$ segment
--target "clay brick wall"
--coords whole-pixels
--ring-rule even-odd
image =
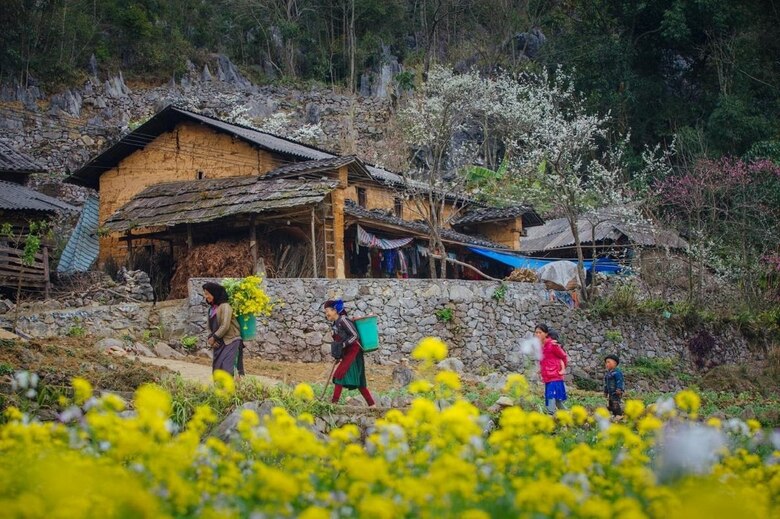
[[[118,166],[102,174],[100,178],[100,199],[99,220],[101,224],[134,196],[150,185],[166,182],[198,179],[199,172],[203,172],[203,178],[217,178],[265,173],[283,164],[269,153],[254,148],[245,142],[194,123],[185,122],[176,127],[174,131],[160,135],[145,147],[123,159]],[[126,244],[118,240],[119,235],[100,237],[100,263],[112,256],[121,263],[127,252]]]
[[[519,250],[520,246],[520,241],[522,233],[522,218],[515,218],[514,220],[510,220],[495,222],[489,222],[477,225],[476,228],[477,233],[487,238],[492,241],[505,245],[514,250]]]
[[[384,187],[361,182],[350,185],[345,191],[345,198],[356,202],[358,201],[357,188],[360,187],[366,189],[366,209],[379,209],[394,212],[395,206],[395,199],[400,197],[399,193],[388,187]],[[407,199],[402,201],[403,207],[402,218],[411,221],[425,218],[420,209],[420,205],[417,201]],[[451,206],[446,206],[444,212],[445,221],[451,215],[454,210]]]

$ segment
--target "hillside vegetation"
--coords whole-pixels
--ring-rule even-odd
[[[434,62],[491,72],[499,69],[513,71],[565,68],[574,76],[578,90],[589,93],[589,103],[600,113],[611,112],[621,132],[631,129],[634,146],[666,140],[675,132],[695,151],[713,155],[742,155],[759,141],[763,150],[777,139],[780,107],[780,42],[776,37],[780,9],[773,0],[734,2],[719,0],[580,1],[502,0],[143,0],[55,0],[40,2],[7,0],[0,12],[0,81],[40,82],[51,90],[89,74],[91,56],[105,73],[122,69],[128,77],[165,79],[184,71],[187,58],[200,64],[213,52],[225,53],[256,81],[285,80],[310,80],[357,89],[364,71],[377,70],[393,54],[406,68],[397,83],[404,88],[420,82]]]

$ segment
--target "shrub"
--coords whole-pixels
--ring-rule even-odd
[[[86,331],[82,326],[78,325],[73,325],[67,330],[66,335],[70,337],[82,337],[86,335]]]
[[[454,317],[454,313],[452,308],[441,308],[443,309],[438,309],[434,312],[438,320],[444,322],[451,322]]]
[[[198,338],[194,336],[183,336],[180,341],[183,347],[187,349],[191,349],[195,347],[198,341]]]

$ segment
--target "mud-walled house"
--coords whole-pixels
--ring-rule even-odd
[[[404,194],[408,184],[402,176],[361,162],[355,156],[342,156],[244,126],[229,123],[170,105],[75,172],[67,181],[98,190],[99,263],[113,261],[120,264],[140,250],[166,250],[179,263],[201,245],[225,243],[224,252],[240,243],[247,244],[252,266],[261,259],[270,277],[323,277],[336,278],[372,276],[421,277],[427,275],[419,261],[426,251],[428,232]],[[470,247],[503,250],[517,249],[525,226],[543,223],[530,206],[491,213],[489,209],[470,202],[457,226],[441,230],[443,240],[465,258]],[[452,210],[465,199],[452,197]],[[193,277],[204,273],[190,272]]]
[[[75,212],[76,208],[58,199],[44,194],[25,186],[31,174],[44,173],[45,169],[30,156],[14,148],[5,142],[0,141],[0,226],[3,230],[0,234],[0,289],[12,294],[19,290],[48,292],[50,285],[49,256],[52,245],[45,232],[39,230],[35,233],[41,244],[32,258],[24,252],[33,224],[42,229],[41,224],[50,223],[58,214]]]

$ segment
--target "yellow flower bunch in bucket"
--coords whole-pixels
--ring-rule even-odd
[[[255,337],[256,321],[257,316],[270,316],[275,304],[262,288],[262,280],[260,276],[253,275],[238,279],[225,279],[222,283],[227,292],[230,305],[239,322],[242,338],[251,339]]]

